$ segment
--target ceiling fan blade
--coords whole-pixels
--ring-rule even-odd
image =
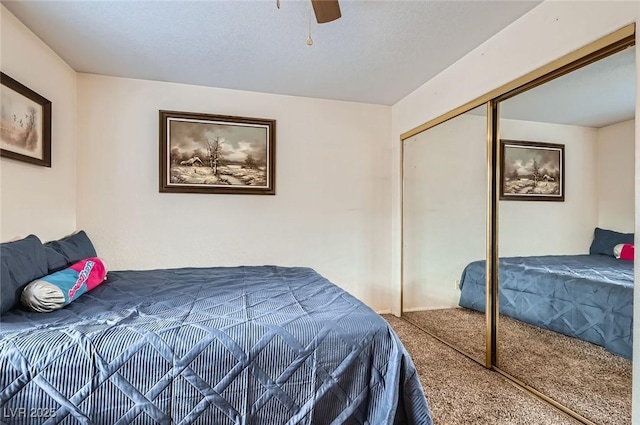
[[[316,17],[316,19],[319,24],[333,21],[341,17],[341,13],[339,4],[337,0],[311,0],[314,10]]]

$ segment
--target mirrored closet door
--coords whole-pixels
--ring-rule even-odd
[[[403,188],[402,317],[485,366],[491,368],[585,424],[631,424],[634,260],[627,250],[634,242],[636,177],[635,101],[636,97],[635,24],[631,24],[549,64],[403,134]]]
[[[629,240],[634,229],[635,169],[635,48],[628,48],[501,101],[499,105],[500,191],[499,214],[499,277],[500,307],[497,367],[524,384],[597,424],[631,424],[631,359],[633,299],[633,261],[616,258],[614,246]]]
[[[403,156],[403,317],[433,335],[484,364],[485,351],[486,321],[484,311],[485,295],[461,301],[478,308],[474,310],[460,307],[460,284],[466,266],[472,262],[484,268],[486,244],[487,172],[487,106],[481,105],[404,141]]]

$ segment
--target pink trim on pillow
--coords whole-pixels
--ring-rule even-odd
[[[633,261],[634,259],[634,254],[635,252],[634,245],[630,244],[624,244],[622,247],[619,258],[622,260]]]

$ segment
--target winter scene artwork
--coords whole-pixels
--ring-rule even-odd
[[[564,201],[564,145],[548,143],[515,141],[511,140],[501,140],[501,175],[500,200],[517,200]]]
[[[50,157],[51,141],[50,135],[51,121],[51,102],[44,98],[2,72],[1,79],[2,84],[0,94],[0,153],[4,156],[35,164],[49,167],[51,163]]]
[[[183,112],[160,111],[161,139],[161,171],[160,192],[260,194],[275,194],[274,179],[275,121],[263,119],[187,113]]]

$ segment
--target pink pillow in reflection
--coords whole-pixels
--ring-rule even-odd
[[[614,256],[619,259],[629,261],[634,261],[634,245],[630,244],[619,244],[614,247]]]

